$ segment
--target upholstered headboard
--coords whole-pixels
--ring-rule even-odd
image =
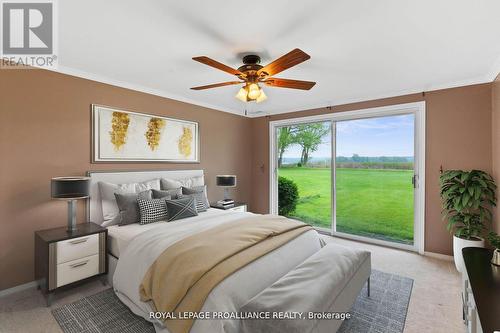
[[[178,180],[193,177],[204,176],[203,170],[157,170],[153,171],[88,171],[86,176],[90,177],[90,197],[86,203],[86,221],[101,224],[103,221],[103,215],[100,194],[98,184],[101,181],[118,184],[137,182],[141,182],[158,178],[166,178]]]

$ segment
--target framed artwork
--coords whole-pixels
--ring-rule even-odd
[[[197,122],[181,120],[121,110],[99,105],[92,105],[93,157],[93,162],[162,162],[185,163],[199,163],[199,126]]]

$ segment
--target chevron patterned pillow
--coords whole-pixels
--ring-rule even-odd
[[[167,208],[168,216],[168,222],[181,219],[189,217],[197,216],[198,214],[195,204],[195,198],[192,196],[184,198],[175,200],[165,200]]]

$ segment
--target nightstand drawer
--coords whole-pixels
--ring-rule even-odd
[[[78,259],[99,253],[99,234],[93,234],[91,235],[85,236],[62,241],[56,242],[57,250],[57,264],[68,262],[73,260]]]
[[[247,210],[247,206],[245,205],[240,205],[242,206],[238,206],[228,209],[228,210],[240,212],[246,212]]]
[[[57,265],[57,283],[56,287],[58,287],[77,281],[99,274],[99,256],[100,255],[96,254],[91,256],[63,263]]]

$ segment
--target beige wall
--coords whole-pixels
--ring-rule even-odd
[[[252,201],[253,209],[258,212],[267,212],[269,208],[269,121],[289,118],[344,111],[425,100],[426,104],[426,201],[425,250],[445,254],[452,255],[452,237],[446,230],[440,214],[441,208],[438,179],[440,166],[446,169],[467,169],[476,168],[491,172],[492,159],[491,154],[492,137],[491,126],[491,84],[484,84],[436,91],[392,98],[333,107],[331,111],[325,108],[252,119],[253,151],[252,180],[254,187],[252,194]]]
[[[339,106],[332,109],[318,109],[268,117],[250,119],[159,97],[52,72],[33,70],[0,70],[0,152],[2,159],[0,166],[0,290],[33,280],[33,234],[35,230],[66,225],[66,207],[64,202],[50,200],[49,182],[51,177],[65,175],[82,175],[88,170],[161,169],[177,169],[204,168],[210,196],[216,199],[223,194],[214,185],[214,176],[219,173],[234,173],[238,175],[238,187],[233,195],[236,199],[248,202],[254,212],[267,212],[269,197],[269,143],[268,122],[272,120],[425,100],[427,104],[427,150],[426,171],[427,175],[426,214],[426,250],[451,255],[451,237],[446,231],[440,217],[440,202],[438,190],[439,167],[450,168],[478,168],[491,172],[493,151],[495,169],[500,176],[500,148],[495,145],[500,135],[495,125],[491,126],[492,102],[500,129],[499,85],[485,84],[411,95]],[[91,138],[90,107],[92,103],[100,104],[142,112],[196,121],[200,123],[201,145],[201,164],[91,164]],[[79,219],[83,220],[83,204],[79,204]],[[495,134],[492,149],[492,130]]]
[[[46,71],[32,70],[0,70],[0,152],[1,156],[0,171],[0,290],[33,280],[33,247],[35,230],[66,225],[66,203],[50,199],[50,178],[55,176],[82,175],[88,170],[169,169],[204,169],[210,197],[216,200],[222,196],[221,190],[214,186],[216,173],[235,173],[238,177],[238,186],[234,195],[237,200],[249,201],[251,189],[250,171],[250,120],[243,117],[95,82]],[[201,140],[201,164],[90,164],[91,138],[90,106],[94,103],[200,122]],[[79,204],[79,219],[83,222],[83,204]]]
[[[497,185],[500,185],[500,73],[495,80],[492,85],[492,169],[494,178],[497,180]],[[500,208],[495,209],[494,225],[496,232],[500,234]],[[500,191],[497,191],[497,197],[500,193]]]

